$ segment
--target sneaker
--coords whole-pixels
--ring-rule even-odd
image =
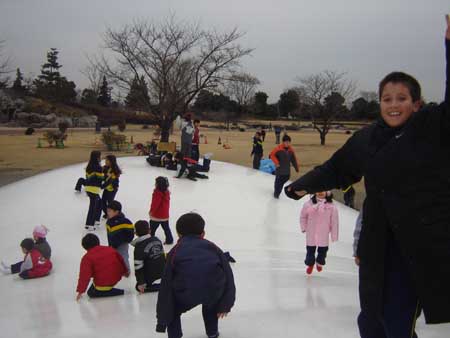
[[[323,266],[318,264],[316,266],[317,271],[320,272],[323,270]]]
[[[107,219],[107,215],[105,215],[107,214],[103,215],[103,219]]]
[[[211,338],[219,338],[220,335],[219,332],[217,334],[209,336],[209,335],[206,337]]]
[[[313,271],[314,265],[310,266],[308,266],[306,270],[306,273],[309,275],[311,275]]]
[[[96,221],[94,225],[95,230],[96,229],[100,228],[101,224],[100,221]]]
[[[213,155],[213,153],[207,153],[205,154],[204,154],[203,158],[206,159],[210,159]]]
[[[86,225],[85,228],[87,231],[92,232],[90,231],[95,231],[95,229],[96,231],[95,226],[90,225]]]
[[[11,274],[11,268],[4,265],[3,261],[0,267],[0,270],[3,274],[8,275],[6,274]]]
[[[10,268],[10,265],[9,265],[3,261],[1,261],[1,267],[6,268],[4,269],[9,268]]]

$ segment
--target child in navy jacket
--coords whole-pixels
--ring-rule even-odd
[[[176,227],[180,239],[174,248],[169,252],[158,297],[157,308],[157,332],[163,332],[167,329],[169,338],[182,338],[181,315],[197,306],[202,304],[202,311],[207,337],[212,338],[219,337],[218,324],[218,319],[226,317],[234,305],[236,292],[232,270],[221,249],[211,242],[204,239],[204,230],[205,222],[200,215],[193,213],[182,215],[177,222]]]

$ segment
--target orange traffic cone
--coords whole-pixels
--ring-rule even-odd
[[[218,141],[218,145],[221,145],[222,144],[221,139],[221,137],[219,137]]]

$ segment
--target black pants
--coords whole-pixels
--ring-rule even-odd
[[[158,292],[160,289],[160,284],[158,283],[152,283],[151,285],[147,284],[145,289],[144,292],[147,293]],[[139,292],[138,285],[137,283],[135,289]]]
[[[305,260],[305,265],[309,266],[313,266],[316,262],[320,265],[325,265],[326,263],[326,259],[328,248],[328,247],[307,246],[307,252]],[[316,249],[317,251],[317,258],[316,255]]]
[[[218,320],[216,307],[210,307],[202,304],[202,314],[206,331],[207,337],[214,338],[218,337]],[[168,334],[168,338],[180,338],[183,336],[181,324],[181,314],[186,311],[179,310],[175,316],[172,322],[168,325],[167,330]]]
[[[191,158],[192,154],[192,144],[188,143],[182,143],[180,152],[182,153],[184,157]]]
[[[275,133],[277,134],[275,135],[276,137],[276,144],[280,144],[280,134]]]
[[[76,184],[75,189],[75,190],[80,192],[82,187],[85,185],[86,181],[86,179],[84,178],[79,178]]]
[[[371,314],[362,311],[358,318],[358,324],[361,338],[417,338],[415,331],[416,320],[420,315],[421,309],[407,265],[400,253],[399,249],[394,245],[389,247],[386,255],[385,278],[383,294],[383,314],[379,315]]]
[[[156,221],[150,220],[150,224],[151,236],[154,237],[158,228],[161,225],[165,234],[165,243],[168,244],[172,244],[174,240],[172,234],[168,221]]]
[[[191,151],[191,155],[193,160],[199,161],[200,155],[199,149],[199,145],[197,144],[192,144]]]
[[[104,190],[102,196],[102,201],[101,199],[102,205],[102,209],[105,216],[107,213],[107,207],[114,199],[117,193],[117,190],[111,191]]]
[[[20,272],[22,264],[23,264],[23,261],[16,263],[11,265],[11,272],[12,274],[16,274]]]
[[[347,192],[344,193],[344,201],[345,205],[351,208],[354,208],[354,204],[355,192],[354,188],[350,188]]]
[[[91,298],[111,297],[116,296],[122,295],[124,294],[124,290],[115,288],[110,289],[112,290],[105,291],[101,291],[95,288],[94,285],[91,285],[87,292],[88,296]]]
[[[262,154],[254,154],[253,157],[253,169],[257,169],[257,171],[260,167],[261,160],[262,156]]]
[[[92,226],[96,224],[94,223],[100,221],[101,211],[101,200],[99,195],[97,194],[92,193],[88,192],[87,194],[89,198],[90,202],[89,203],[89,208],[86,221],[86,225]]]
[[[277,199],[279,197],[283,188],[285,183],[289,180],[290,176],[291,175],[276,175],[274,187],[274,195]]]

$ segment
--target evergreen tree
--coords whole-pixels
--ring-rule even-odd
[[[63,66],[58,63],[58,57],[59,51],[55,48],[51,48],[47,55],[47,62],[42,65],[41,69],[41,73],[34,82],[35,88],[35,95],[42,98],[67,103],[75,101],[77,95],[75,90],[76,86],[74,82],[68,80],[59,74],[59,69]]]
[[[26,88],[25,87],[22,82],[23,82],[23,75],[20,70],[20,68],[17,68],[16,74],[16,78],[13,84],[12,89],[18,92],[24,92]]]
[[[108,83],[106,77],[107,76],[103,76],[103,80],[102,84],[100,88],[99,95],[97,99],[97,101],[100,105],[105,106],[105,107],[110,105],[112,100],[111,99],[111,89],[108,85]]]
[[[128,108],[136,110],[147,110],[150,104],[150,99],[149,97],[147,84],[143,76],[139,79],[136,75],[130,87],[130,91],[125,99],[125,103]]]

